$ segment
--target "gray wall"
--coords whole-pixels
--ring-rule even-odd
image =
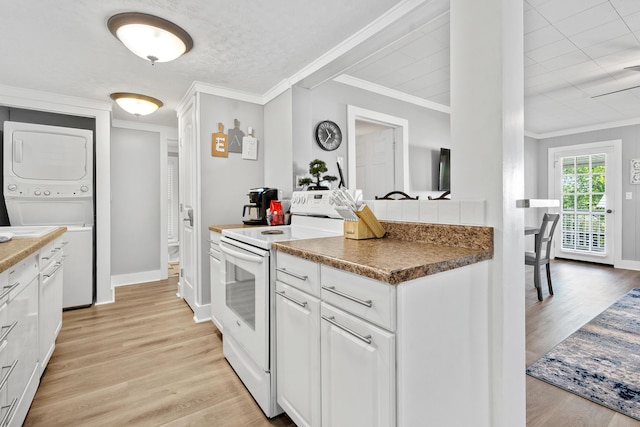
[[[160,134],[156,132],[118,128],[111,128],[111,187],[112,191],[111,214],[111,276],[160,270],[160,251],[166,249],[166,242],[160,242],[160,206],[161,202],[160,187]]]
[[[292,123],[294,114],[292,110],[292,90],[287,90],[264,106],[264,141],[268,142],[268,147],[264,145],[260,148],[264,154],[264,185],[281,189],[284,197],[290,197],[293,186],[293,156],[292,151],[293,139],[293,127]]]
[[[329,168],[329,174],[337,175],[336,161],[338,157],[343,157],[345,179],[348,174],[347,167],[347,105],[352,105],[409,120],[409,153],[411,188],[417,191],[437,191],[437,174],[440,147],[450,147],[450,124],[449,115],[336,82],[328,82],[310,91],[295,88],[293,95],[294,127],[293,161],[294,174],[308,174],[308,163],[315,158],[324,160]],[[316,124],[323,120],[332,120],[339,125],[343,133],[343,142],[337,150],[330,152],[323,151],[316,143],[313,134]]]
[[[249,202],[248,189],[270,184],[264,180],[264,153],[271,148],[265,144],[264,131],[264,106],[213,95],[200,93],[200,115],[198,119],[201,144],[201,216],[200,220],[202,251],[201,279],[202,303],[207,305],[210,301],[209,255],[207,255],[210,225],[232,224],[241,223],[243,206]],[[258,140],[258,160],[243,160],[240,153],[229,153],[227,158],[211,157],[211,134],[218,132],[218,122],[223,122],[225,134],[234,124],[234,119],[239,119],[241,129],[246,135],[248,126],[254,128],[254,135]]]
[[[634,125],[557,137],[540,139],[537,155],[538,169],[537,184],[539,197],[548,198],[548,148],[557,147],[622,139],[622,172],[621,193],[623,198],[622,203],[622,250],[621,259],[626,260],[640,261],[640,236],[637,232],[640,228],[640,186],[630,184],[630,159],[640,158],[640,125]],[[627,201],[624,196],[627,191],[631,193],[633,198]]]

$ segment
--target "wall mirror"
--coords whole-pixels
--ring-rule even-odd
[[[408,120],[382,113],[357,107],[349,104],[347,108],[348,176],[348,187],[362,189],[364,200],[372,200],[377,196],[381,197],[392,191],[402,191],[410,195],[408,147]]]

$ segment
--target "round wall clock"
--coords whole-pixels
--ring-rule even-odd
[[[327,121],[322,121],[316,126],[315,133],[315,137],[318,144],[321,148],[327,151],[332,151],[338,148],[342,141],[342,134],[340,128],[336,123],[326,120]]]

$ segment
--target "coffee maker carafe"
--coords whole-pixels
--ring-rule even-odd
[[[248,195],[250,204],[244,205],[243,210],[243,223],[249,225],[267,225],[267,218],[266,211],[270,205],[270,200],[278,200],[278,190],[274,188],[261,187],[250,189]]]

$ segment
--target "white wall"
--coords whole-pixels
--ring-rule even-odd
[[[347,126],[347,104],[409,120],[409,155],[411,188],[419,192],[437,190],[439,151],[440,147],[450,147],[450,122],[448,114],[428,109],[351,86],[330,81],[310,91],[296,88],[293,98],[294,124],[294,133],[293,158],[295,174],[308,174],[308,165],[311,160],[317,158],[325,161],[329,169],[328,174],[338,176],[336,162],[338,157],[344,157],[344,175],[348,177],[346,136]],[[313,132],[317,123],[323,120],[332,120],[339,125],[343,133],[343,142],[337,150],[330,152],[323,151],[315,141]]]
[[[111,210],[112,226],[111,233],[112,281],[114,285],[129,284],[144,281],[159,280],[162,269],[166,269],[166,265],[161,265],[160,255],[161,245],[166,245],[166,241],[161,241],[161,217],[160,170],[160,132],[113,127],[111,133],[111,181],[112,195]]]

